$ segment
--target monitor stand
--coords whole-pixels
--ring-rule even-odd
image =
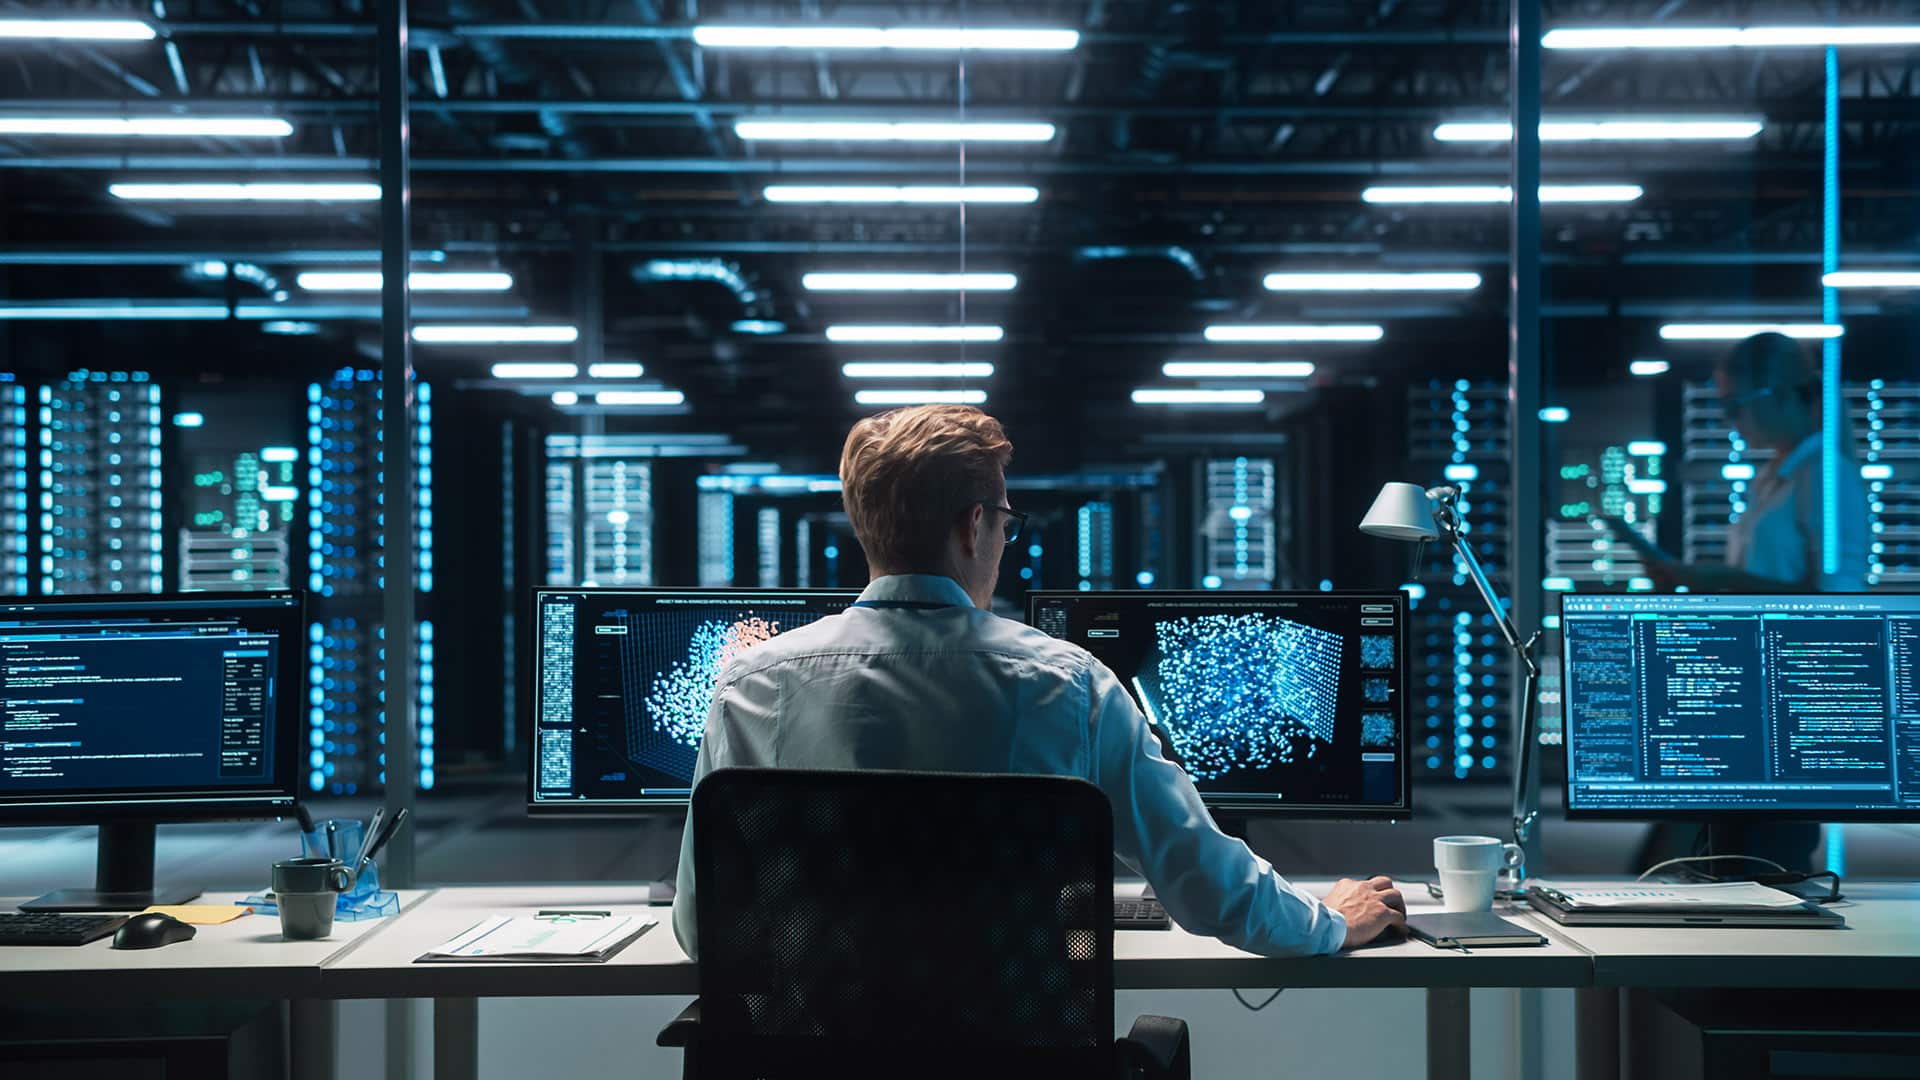
[[[161,891],[154,888],[155,826],[152,822],[119,822],[99,826],[95,889],[59,889],[20,905],[21,911],[81,912],[138,911],[150,906],[184,904],[201,895],[198,888],[176,886]]]
[[[1721,820],[1708,823],[1705,827],[1707,856],[1758,856],[1777,863],[1791,873],[1804,873],[1814,868],[1807,864],[1809,852],[1804,850],[1777,850],[1782,844],[1781,825],[1753,827],[1746,823]],[[1762,863],[1740,858],[1727,858],[1714,863],[1704,864],[1707,871],[1726,881],[1766,880],[1777,873]]]

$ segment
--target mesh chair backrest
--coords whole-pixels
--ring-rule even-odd
[[[702,781],[692,797],[703,1043],[729,1038],[904,1047],[967,1045],[1095,1058],[1112,1050],[1112,813],[1102,792],[1084,781],[1061,777],[735,769],[717,771]]]

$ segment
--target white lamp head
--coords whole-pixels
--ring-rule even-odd
[[[1382,538],[1410,542],[1423,542],[1437,540],[1440,534],[1435,522],[1433,505],[1425,488],[1415,484],[1400,482],[1386,483],[1360,525],[1362,533]]]

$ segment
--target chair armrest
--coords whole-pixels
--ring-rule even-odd
[[[1191,1066],[1188,1024],[1182,1019],[1150,1015],[1138,1016],[1126,1038],[1118,1040],[1119,1052],[1131,1075],[1168,1080],[1190,1080]]]
[[[689,1047],[698,1036],[700,1024],[701,1004],[700,999],[695,999],[660,1031],[656,1039],[656,1045],[662,1047]]]

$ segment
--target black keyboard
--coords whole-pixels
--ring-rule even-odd
[[[129,917],[124,915],[96,914],[72,914],[53,912],[15,912],[0,914],[0,946],[79,946],[113,934]]]
[[[1156,898],[1115,898],[1113,908],[1113,924],[1115,930],[1167,930],[1171,928],[1171,920],[1163,906]]]

